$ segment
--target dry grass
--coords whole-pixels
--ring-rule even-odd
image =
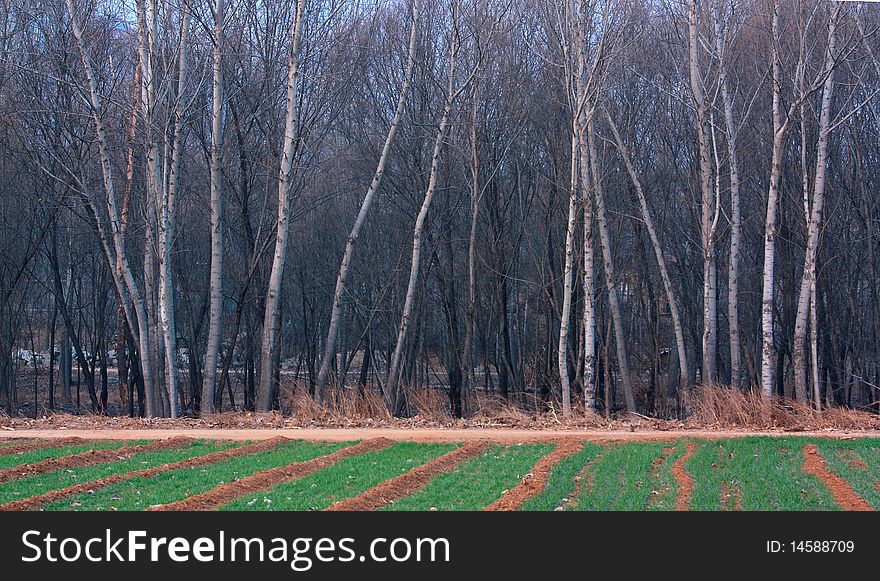
[[[724,428],[781,429],[793,431],[835,429],[855,429],[859,430],[880,429],[880,415],[846,408],[829,408],[818,412],[808,405],[774,396],[768,403],[759,392],[743,391],[714,385],[697,387],[689,394],[688,403],[690,415],[687,421],[688,425]]]
[[[821,430],[880,430],[880,415],[851,409],[833,408],[817,412],[802,404],[776,399],[769,403],[763,401],[759,393],[743,392],[722,386],[702,386],[692,389],[687,401],[688,417],[683,420],[667,420],[620,412],[607,420],[594,412],[587,412],[579,402],[573,401],[571,418],[563,418],[559,402],[539,402],[534,394],[518,394],[506,400],[499,395],[480,392],[470,395],[466,403],[467,419],[452,418],[447,392],[437,389],[407,390],[410,418],[394,418],[388,411],[381,394],[368,390],[362,393],[355,389],[329,389],[323,406],[316,405],[305,386],[285,383],[282,392],[281,411],[267,413],[227,412],[204,418],[152,418],[104,417],[88,415],[49,414],[37,420],[0,415],[0,429],[54,428],[82,429],[99,428],[131,429],[146,428],[162,429],[209,428],[241,429],[268,428],[470,428],[635,430],[779,430],[790,431]]]

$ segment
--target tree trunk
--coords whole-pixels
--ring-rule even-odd
[[[831,110],[834,88],[834,67],[836,39],[836,24],[840,9],[838,4],[832,14],[829,26],[828,46],[825,57],[825,68],[829,71],[823,85],[817,144],[816,167],[813,188],[812,202],[810,205],[806,170],[804,174],[805,217],[807,221],[807,244],[801,281],[795,327],[793,353],[796,398],[802,403],[807,403],[808,387],[805,342],[812,295],[816,285],[819,238],[825,198],[826,170],[831,119]],[[806,127],[801,127],[802,134],[806,133]]]
[[[631,412],[636,411],[625,340],[622,316],[617,293],[612,254],[610,244],[610,236],[606,217],[598,159],[592,125],[588,130],[588,139],[590,155],[590,159],[596,202],[597,219],[599,227],[609,304],[614,330],[618,364],[626,409]]]
[[[210,170],[211,212],[210,316],[208,337],[205,356],[205,370],[202,386],[200,416],[208,415],[214,413],[214,404],[217,387],[217,370],[222,332],[223,310],[223,204],[222,181],[224,96],[222,54],[224,18],[224,0],[216,0],[214,7],[212,124]]]
[[[419,14],[419,0],[414,0],[412,8],[412,21],[408,49],[407,70],[400,91],[394,115],[371,183],[367,191],[356,219],[348,238],[337,278],[329,327],[315,389],[315,398],[319,404],[323,402],[324,389],[335,352],[334,348],[341,323],[342,302],[355,245],[382,180],[387,162],[404,110],[415,66],[415,56]]]
[[[282,154],[278,177],[278,213],[276,239],[265,309],[259,378],[256,397],[256,410],[265,412],[270,411],[274,400],[275,390],[273,361],[278,350],[279,337],[276,330],[280,323],[281,293],[289,232],[291,175],[294,156],[299,68],[298,54],[301,35],[305,0],[297,0],[296,13],[292,26],[288,67],[285,128]]]

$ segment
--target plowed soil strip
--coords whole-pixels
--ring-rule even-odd
[[[374,511],[401,498],[411,495],[421,489],[434,477],[439,474],[451,471],[465,461],[482,453],[487,447],[486,442],[471,442],[462,447],[451,451],[399,476],[381,483],[358,496],[338,502],[325,509],[327,511]]]
[[[83,494],[114,484],[135,478],[150,478],[160,474],[174,470],[191,468],[223,461],[233,457],[255,453],[269,450],[286,441],[286,438],[279,437],[253,444],[225,450],[151,468],[115,475],[53,491],[0,505],[0,511],[18,511],[38,509],[42,506],[59,500],[66,497]]]
[[[659,479],[660,472],[663,465],[671,454],[675,451],[675,447],[667,447],[662,450],[662,455],[653,460],[647,479],[649,481],[653,479]],[[660,497],[664,492],[668,492],[669,488],[664,486],[662,489],[653,488],[652,494],[649,500],[649,506],[655,505]]]
[[[675,505],[675,511],[688,511],[690,508],[690,501],[695,483],[694,479],[687,471],[685,467],[687,461],[696,453],[698,446],[695,442],[690,441],[686,443],[686,450],[684,454],[676,460],[671,469],[673,475],[678,483],[679,489]]]
[[[594,481],[594,475],[592,471],[592,467],[604,458],[604,453],[597,456],[585,464],[574,478],[574,489],[570,497],[562,500],[559,506],[556,510],[569,508],[573,510],[577,508],[581,495],[589,492],[592,488]]]
[[[722,511],[741,511],[741,489],[738,483],[734,483],[731,487],[726,481],[722,483],[721,502],[721,507]],[[732,508],[731,505],[731,498],[732,500]]]
[[[212,510],[246,495],[266,490],[278,484],[298,479],[330,466],[343,459],[371,451],[379,450],[393,444],[392,440],[377,438],[344,448],[318,458],[262,471],[236,481],[223,484],[205,493],[175,502],[163,505],[151,507],[147,510],[158,511],[203,511]]]
[[[803,471],[816,477],[828,488],[837,504],[845,511],[873,511],[872,507],[854,491],[846,481],[828,468],[824,459],[815,444],[807,444],[802,451],[805,459],[802,467]]]
[[[583,445],[580,441],[565,440],[558,445],[552,451],[537,462],[530,473],[525,475],[517,485],[485,508],[484,511],[516,511],[533,497],[541,492],[546,486],[552,470],[558,463],[567,457],[580,451]]]
[[[23,443],[0,447],[0,456],[4,456],[18,454],[46,448],[51,448],[69,446],[85,443],[82,438],[74,437],[69,438],[53,438],[42,440],[36,440]]]
[[[867,469],[866,464],[859,457],[857,452],[853,450],[838,450],[837,453],[839,458],[845,462],[846,462],[850,469],[863,471]]]
[[[82,453],[56,458],[48,458],[40,462],[18,466],[0,470],[0,483],[6,482],[13,479],[35,477],[56,470],[84,467],[119,460],[127,459],[134,455],[139,453],[170,449],[181,447],[193,440],[185,437],[174,437],[144,445],[105,450],[90,450]]]

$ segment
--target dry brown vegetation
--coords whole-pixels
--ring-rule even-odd
[[[8,430],[44,429],[87,429],[98,428],[131,429],[146,428],[161,429],[212,428],[237,429],[325,428],[449,428],[584,429],[617,431],[654,430],[781,430],[785,431],[854,430],[861,431],[880,430],[880,415],[860,410],[829,408],[819,412],[790,400],[775,399],[768,405],[759,394],[714,386],[695,388],[688,398],[687,417],[683,419],[658,419],[622,412],[607,419],[597,414],[585,412],[582,406],[573,406],[572,418],[564,419],[553,401],[543,405],[530,394],[525,402],[522,398],[506,400],[498,396],[479,393],[469,401],[470,416],[465,419],[453,419],[445,392],[435,389],[410,391],[408,396],[413,415],[408,418],[392,418],[379,395],[369,391],[362,394],[350,389],[328,392],[325,406],[318,406],[305,390],[289,395],[283,403],[283,410],[268,413],[224,412],[205,418],[139,418],[60,414],[45,415],[38,420],[0,415],[0,428]]]

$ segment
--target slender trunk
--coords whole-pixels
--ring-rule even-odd
[[[155,415],[155,407],[150,403],[153,399],[156,391],[153,379],[152,361],[149,356],[150,332],[142,296],[138,289],[124,249],[123,240],[112,175],[112,167],[108,151],[106,135],[100,112],[101,106],[90,61],[85,51],[81,31],[72,0],[67,0],[68,12],[84,68],[89,91],[89,103],[97,137],[103,178],[115,255],[115,264],[110,264],[111,271],[121,274],[121,282],[118,275],[113,277],[120,296],[128,295],[133,302],[139,334],[141,374],[147,399],[145,415],[151,417]],[[127,301],[123,300],[129,325],[133,328],[135,320]],[[110,256],[108,247],[108,261]]]
[[[403,310],[398,328],[396,343],[389,366],[385,391],[386,403],[393,414],[401,411],[404,400],[399,393],[400,371],[401,360],[408,333],[414,305],[421,258],[421,239],[427,217],[435,191],[442,150],[454,100],[463,87],[458,91],[454,91],[457,51],[461,48],[457,45],[450,48],[447,95],[439,126],[436,133],[432,155],[428,184],[421,207],[416,220],[413,232],[413,247],[410,272]],[[457,21],[457,10],[453,17]]]
[[[670,309],[676,341],[679,363],[679,389],[685,389],[687,385],[687,373],[688,367],[683,328],[677,297],[667,266],[665,257],[650,213],[642,184],[633,164],[630,155],[614,122],[607,110],[606,117],[627,170],[632,181],[638,198],[642,217],[648,231],[660,272]]]
[[[703,81],[700,69],[698,45],[697,12],[696,0],[691,0],[688,13],[689,47],[689,82],[695,110],[697,131],[701,196],[701,235],[703,255],[703,315],[704,329],[702,343],[703,355],[702,378],[703,382],[712,382],[716,377],[717,313],[717,292],[715,286],[714,228],[712,178],[709,154],[709,139],[707,127],[707,105],[702,85]]]
[[[216,0],[214,7],[213,88],[210,173],[211,207],[211,260],[210,283],[210,317],[205,359],[205,371],[201,388],[201,403],[200,416],[208,415],[214,413],[218,361],[222,334],[223,306],[223,232],[222,227],[223,205],[222,185],[224,93],[223,81],[222,52],[224,17],[224,0]]]
[[[404,110],[415,66],[415,56],[419,14],[419,0],[414,0],[412,8],[412,22],[409,39],[407,69],[399,94],[394,116],[385,141],[375,172],[347,241],[337,279],[330,321],[320,368],[316,382],[315,397],[319,404],[323,402],[324,388],[335,353],[335,345],[341,322],[342,301],[355,245],[382,180],[387,162]]]
[[[562,396],[563,416],[568,418],[571,414],[571,389],[568,366],[568,340],[572,295],[572,274],[574,266],[574,240],[577,221],[577,193],[578,153],[577,130],[576,125],[572,128],[571,141],[571,157],[568,214],[565,250],[565,261],[563,273],[563,301],[561,315],[558,348],[558,369],[560,377]]]
[[[772,83],[773,87],[772,104],[773,129],[774,133],[765,225],[762,300],[762,352],[761,375],[762,394],[768,400],[772,397],[774,380],[773,369],[773,358],[775,351],[773,321],[773,306],[775,275],[775,244],[777,233],[777,219],[779,187],[784,138],[789,119],[783,121],[781,107],[781,66],[778,49],[778,6],[774,3],[773,7],[771,40],[772,48]]]
[[[297,96],[299,71],[299,60],[298,55],[301,36],[305,0],[297,0],[296,13],[292,26],[289,54],[286,103],[286,115],[283,148],[278,177],[278,215],[275,247],[266,301],[263,328],[263,338],[261,350],[259,380],[256,397],[256,410],[261,411],[270,411],[274,400],[275,388],[273,365],[279,342],[277,327],[280,323],[281,294],[289,230],[291,177],[296,137]]]
[[[463,406],[466,412],[468,394],[475,389],[475,377],[473,365],[473,348],[476,301],[476,275],[477,233],[479,214],[481,202],[479,172],[480,162],[477,138],[477,121],[479,98],[479,84],[474,80],[473,98],[470,123],[471,153],[470,165],[471,175],[471,193],[470,197],[471,213],[468,248],[468,299],[466,311],[466,321],[464,342],[462,348],[462,375],[465,383]]]
[[[739,326],[739,271],[741,236],[741,222],[739,164],[736,145],[737,137],[737,127],[734,120],[733,99],[730,93],[720,15],[716,11],[715,20],[716,51],[719,56],[719,82],[724,114],[726,137],[728,152],[731,207],[730,226],[730,250],[728,268],[728,313],[731,368],[731,385],[738,388],[741,386],[742,376],[741,348]]]
[[[837,17],[840,9],[838,5],[832,14],[829,26],[828,45],[825,57],[825,68],[829,70],[823,86],[817,145],[816,167],[813,187],[812,204],[809,203],[808,180],[804,170],[805,217],[807,221],[807,244],[801,281],[794,335],[793,362],[795,377],[795,392],[797,400],[806,404],[808,389],[806,355],[805,347],[808,321],[815,319],[815,312],[811,318],[809,312],[813,303],[811,299],[816,285],[819,238],[825,197],[826,171],[834,85],[834,68]],[[812,329],[811,342],[816,330]],[[805,135],[805,126],[801,130]],[[811,350],[816,349],[811,344]],[[813,360],[815,367],[815,354]]]
[[[610,236],[606,217],[601,180],[593,130],[591,125],[588,129],[588,143],[590,155],[590,161],[595,195],[597,219],[599,227],[609,304],[614,330],[618,364],[626,409],[631,412],[636,410],[625,340],[622,316],[617,293],[612,254],[610,244]]]

